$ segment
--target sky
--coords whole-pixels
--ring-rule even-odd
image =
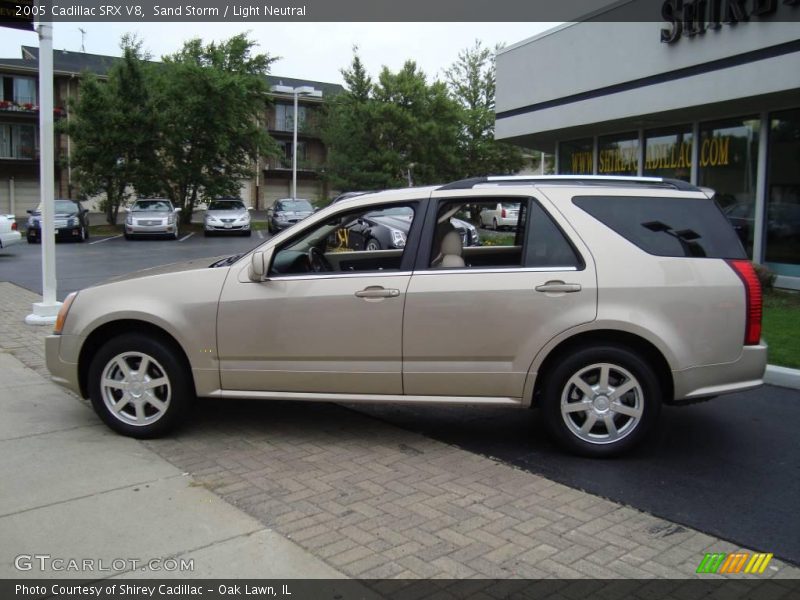
[[[353,46],[357,45],[361,56],[370,74],[376,76],[384,65],[393,70],[399,69],[406,60],[413,59],[431,79],[443,76],[443,71],[456,60],[459,51],[472,45],[479,39],[487,46],[493,47],[498,43],[510,45],[549,29],[558,24],[536,22],[524,23],[246,23],[55,23],[54,28],[54,49],[81,51],[81,27],[86,31],[84,44],[86,52],[97,54],[119,55],[119,38],[126,32],[137,33],[144,42],[144,46],[155,58],[177,51],[186,39],[199,37],[206,41],[218,41],[246,31],[259,43],[259,51],[282,58],[271,67],[274,75],[343,84],[340,70],[350,64]],[[20,45],[39,45],[36,33],[2,29],[0,37],[0,58],[20,58]]]

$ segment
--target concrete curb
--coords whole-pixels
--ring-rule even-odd
[[[772,385],[794,389],[800,389],[800,370],[772,365],[768,365],[764,377],[764,382]]]

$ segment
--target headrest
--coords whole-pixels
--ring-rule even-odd
[[[444,255],[461,255],[463,246],[460,234],[456,231],[449,231],[444,237],[441,243],[441,253]]]

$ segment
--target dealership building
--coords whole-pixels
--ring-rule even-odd
[[[720,205],[737,230],[750,256],[776,273],[778,286],[800,289],[800,21],[800,6],[777,3],[774,12],[757,15],[740,14],[738,23],[725,22],[725,15],[695,15],[690,22],[635,22],[589,21],[566,24],[505,48],[497,56],[496,138],[555,155],[555,173],[671,177],[715,190]]]

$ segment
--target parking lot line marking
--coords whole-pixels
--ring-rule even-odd
[[[194,235],[194,232],[192,232],[188,234],[180,239],[179,242],[182,242]]]
[[[259,237],[259,238],[263,239],[264,237],[264,235],[262,231],[260,230],[258,230],[257,233]]]
[[[122,237],[123,234],[118,234],[118,235],[89,242],[90,245],[104,242]]]

